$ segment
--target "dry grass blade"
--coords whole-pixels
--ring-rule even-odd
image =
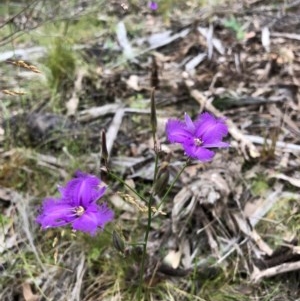
[[[269,256],[273,255],[273,251],[270,247],[260,236],[255,229],[251,229],[250,225],[249,225],[247,220],[246,220],[244,215],[239,212],[238,213],[234,213],[233,216],[238,227],[240,231],[241,231],[248,237],[252,239],[263,253],[263,254],[267,254]]]
[[[82,88],[82,83],[83,79],[86,74],[87,73],[83,70],[79,70],[77,74],[77,77],[74,84],[74,89],[71,97],[67,103],[66,104],[67,112],[67,116],[74,116],[78,108],[79,102],[79,98],[78,94],[81,92]]]
[[[86,258],[84,254],[80,254],[80,260],[76,270],[76,282],[74,283],[73,292],[72,290],[70,301],[81,301],[81,292],[83,283],[83,279],[86,268],[85,261],[86,263]]]
[[[5,90],[1,90],[1,92],[8,95],[13,96],[25,95],[27,93],[25,92],[19,91]]]
[[[42,270],[42,271],[46,272],[46,268],[40,256],[35,244],[31,224],[31,222],[33,218],[32,216],[29,216],[28,206],[27,205],[28,201],[28,197],[27,199],[18,194],[16,194],[14,200],[13,200],[17,205],[18,211],[20,216],[22,220],[22,228],[28,240],[31,250],[33,253],[35,257],[37,262]]]
[[[264,197],[260,199],[255,203],[254,204],[248,203],[246,205],[244,209],[244,212],[247,218],[248,218],[251,225],[253,227],[263,218],[280,199],[282,196],[282,190],[283,186],[278,184],[275,191],[271,191]]]
[[[16,66],[22,68],[26,69],[35,73],[43,73],[35,66],[30,64],[25,62],[26,61],[20,60],[15,61],[7,60],[6,62]]]

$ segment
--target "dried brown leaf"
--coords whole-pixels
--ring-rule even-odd
[[[29,283],[26,282],[22,284],[22,288],[23,296],[25,300],[26,301],[36,301],[40,300],[40,297],[38,295],[34,294],[33,293],[31,287]]]
[[[182,253],[180,249],[178,251],[172,250],[171,249],[165,257],[164,256],[163,262],[168,265],[172,267],[173,269],[177,269],[179,266],[182,254]]]

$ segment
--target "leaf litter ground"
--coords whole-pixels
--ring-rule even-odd
[[[61,33],[60,23],[54,18],[61,12],[59,4],[37,19],[36,12],[45,10],[40,1],[36,1],[14,18],[13,45],[6,36],[1,42],[4,48],[1,56],[1,159],[0,180],[1,232],[0,241],[1,265],[0,300],[134,300],[139,271],[140,249],[128,246],[124,256],[112,249],[110,232],[115,227],[127,242],[141,240],[146,222],[143,203],[108,177],[100,164],[100,131],[106,129],[111,166],[132,187],[136,187],[147,198],[154,170],[154,154],[150,128],[150,94],[154,85],[158,120],[158,136],[161,147],[161,160],[169,163],[171,181],[184,162],[183,154],[179,147],[166,143],[165,124],[169,117],[182,118],[184,111],[193,116],[204,110],[226,119],[229,127],[231,149],[219,151],[211,164],[194,163],[185,170],[173,190],[169,200],[153,222],[150,234],[146,272],[144,276],[145,300],[300,300],[299,279],[300,257],[299,242],[299,138],[299,80],[300,70],[299,1],[250,1],[202,7],[191,1],[190,6],[178,3],[172,9],[162,2],[167,11],[149,12],[146,3],[123,3],[113,2],[100,13],[88,1],[86,7],[75,1],[65,35],[74,41],[61,48],[60,41],[36,44],[33,40],[23,36],[27,29],[35,37],[37,28],[44,31],[46,22],[55,24],[57,33]],[[34,221],[41,198],[55,193],[57,183],[65,183],[78,168],[94,173],[101,172],[101,178],[111,187],[107,200],[119,214],[115,224],[95,240],[65,231],[40,231]],[[77,26],[87,16],[100,30],[81,36]],[[3,28],[8,28],[7,17],[17,13],[9,10],[2,15]],[[22,16],[28,17],[28,23],[21,25]],[[77,40],[72,35],[72,28],[76,28]]]

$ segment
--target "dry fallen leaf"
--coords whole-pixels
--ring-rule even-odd
[[[141,89],[141,87],[139,85],[139,77],[136,75],[131,75],[126,82],[127,85],[132,89],[136,91],[140,91]]]
[[[164,263],[170,266],[174,269],[177,269],[180,263],[182,253],[180,249],[178,251],[172,250],[170,250],[168,254],[167,254],[163,260]]]
[[[40,297],[38,295],[34,294],[33,294],[30,284],[25,282],[25,283],[22,284],[22,288],[23,296],[25,300],[26,301],[36,301],[40,300]]]

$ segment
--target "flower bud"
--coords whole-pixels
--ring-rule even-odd
[[[163,162],[161,166],[158,171],[155,183],[153,188],[154,194],[156,194],[160,196],[163,195],[167,186],[169,181],[169,177],[168,162]]]
[[[156,61],[155,56],[152,56],[152,60],[151,73],[151,83],[150,83],[152,88],[154,88],[158,89],[159,87],[159,81],[158,72],[159,74],[158,66]]]
[[[117,231],[113,230],[112,239],[113,245],[116,249],[117,250],[120,252],[124,254],[125,248],[125,243],[124,241],[118,233]]]
[[[153,88],[151,92],[151,113],[150,118],[152,130],[152,131],[154,138],[157,130],[157,122],[156,109],[155,98],[154,91],[155,93],[155,88]]]

